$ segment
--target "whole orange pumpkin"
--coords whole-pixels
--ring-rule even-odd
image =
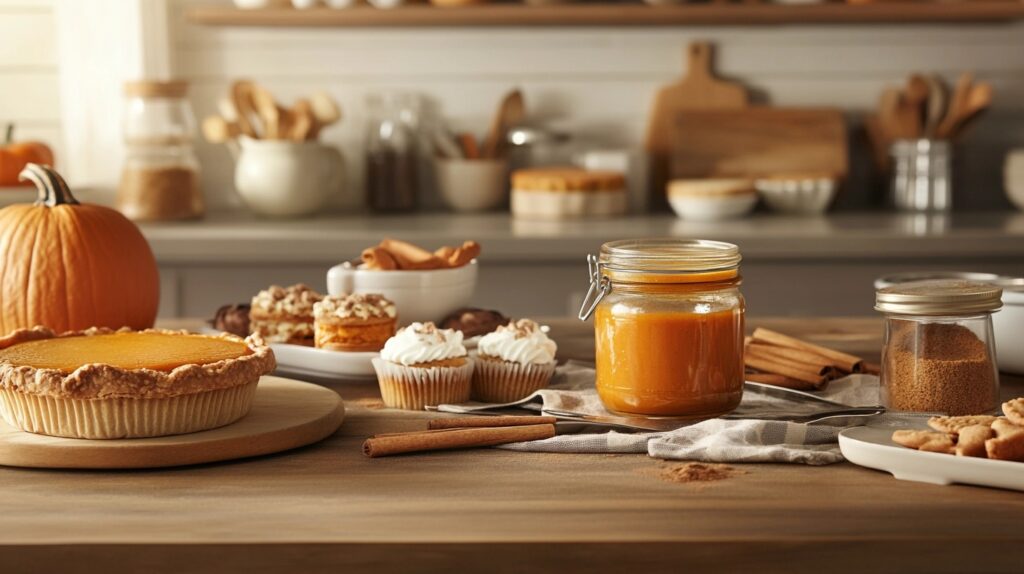
[[[8,124],[4,145],[0,147],[0,186],[32,186],[31,182],[27,181],[21,182],[19,175],[29,162],[44,165],[54,165],[54,156],[51,149],[41,142],[24,142],[14,143],[13,138],[14,124]]]
[[[138,228],[119,212],[103,206],[79,203],[72,195],[65,181],[51,168],[29,163],[20,176],[38,186],[39,196],[35,204],[16,204],[0,209],[0,335],[16,329],[43,325],[58,331],[85,329],[94,326],[141,329],[153,326],[159,301],[159,272],[150,247]]]

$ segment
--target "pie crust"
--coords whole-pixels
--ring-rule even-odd
[[[71,371],[14,364],[8,360],[0,360],[0,414],[7,423],[28,432],[74,438],[107,439],[161,436],[193,432],[230,424],[248,413],[260,377],[277,367],[273,353],[259,337],[252,336],[245,340],[231,335],[195,335],[185,331],[151,330],[137,332],[219,339],[246,344],[249,353],[234,358],[180,365],[168,371],[145,368],[130,369],[100,363],[86,364]],[[38,327],[16,331],[0,339],[0,350],[28,341],[133,332],[128,329],[118,331],[102,328],[57,334],[47,328]]]

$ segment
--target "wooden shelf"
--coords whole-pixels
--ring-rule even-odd
[[[230,26],[321,27],[410,27],[453,26],[678,26],[812,24],[1005,22],[1024,19],[1024,3],[1018,0],[982,1],[949,3],[922,2],[859,4],[828,3],[804,5],[762,4],[685,4],[666,6],[649,6],[645,4],[568,4],[544,6],[532,6],[521,4],[489,4],[452,8],[416,5],[387,10],[364,7],[341,9],[318,8],[305,10],[279,9],[244,10],[235,8],[202,6],[189,9],[186,15],[191,22],[207,25]]]

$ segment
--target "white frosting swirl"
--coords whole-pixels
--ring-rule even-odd
[[[467,356],[467,351],[463,343],[463,336],[461,332],[450,329],[438,329],[432,322],[422,323],[415,322],[400,330],[386,342],[380,353],[381,358],[388,361],[404,365],[411,365],[438,361]]]
[[[555,360],[555,355],[557,351],[557,344],[547,336],[545,330],[532,320],[522,319],[499,327],[495,331],[483,336],[478,343],[478,350],[480,354],[522,364],[548,364]]]

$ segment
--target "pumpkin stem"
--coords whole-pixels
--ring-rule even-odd
[[[73,196],[68,186],[62,177],[50,167],[29,162],[19,175],[19,181],[31,181],[37,188],[39,193],[35,205],[44,205],[50,207],[64,204],[75,205],[80,204]]]
[[[9,145],[13,143],[13,139],[14,123],[7,123],[6,130],[5,141],[5,145]]]

